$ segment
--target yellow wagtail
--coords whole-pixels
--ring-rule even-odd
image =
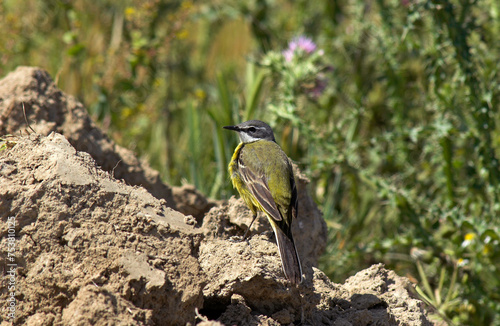
[[[298,204],[296,188],[291,161],[276,142],[271,127],[267,124],[258,120],[250,120],[234,126],[226,126],[222,128],[238,132],[240,143],[235,150],[229,165],[229,172],[233,185],[238,191],[254,215],[247,232],[250,228],[257,215],[257,211],[262,211],[266,214],[275,234],[285,276],[292,284],[299,284],[302,280],[302,271],[299,257],[293,239],[291,225],[293,219],[297,217]]]

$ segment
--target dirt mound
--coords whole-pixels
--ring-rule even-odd
[[[282,324],[331,325],[429,325],[422,302],[409,296],[409,281],[378,265],[360,272],[341,285],[332,283],[323,273],[314,267],[326,243],[326,229],[319,211],[305,191],[306,179],[299,175],[301,218],[294,224],[297,246],[303,261],[305,280],[298,288],[290,286],[283,277],[274,237],[264,219],[259,219],[252,228],[252,236],[248,241],[232,242],[230,236],[242,233],[251,218],[241,200],[232,199],[219,205],[203,197],[192,187],[178,188],[177,195],[157,179],[149,189],[130,185],[101,169],[106,164],[113,169],[116,163],[101,162],[80,149],[91,143],[91,153],[104,153],[103,144],[112,160],[123,158],[113,150],[117,148],[90,120],[79,103],[57,90],[47,74],[34,68],[21,68],[0,82],[0,132],[13,134],[24,129],[21,102],[31,113],[30,120],[37,131],[75,131],[72,140],[58,133],[9,137],[0,151],[0,262],[4,271],[0,286],[1,326],[10,324],[12,306],[15,310],[14,325],[178,325],[198,322],[205,325],[278,325]],[[153,189],[166,189],[170,199],[155,195]],[[190,216],[182,214],[171,207],[191,210]],[[142,166],[143,180],[147,173],[141,162],[131,170]],[[125,168],[120,177],[130,183]]]
[[[77,152],[62,135],[53,133],[47,137],[35,136],[18,139],[14,147],[0,153],[0,209],[2,221],[15,216],[17,280],[18,295],[17,299],[18,322],[30,324],[66,322],[70,326],[75,318],[88,326],[101,317],[120,320],[122,314],[137,324],[185,323],[193,320],[194,307],[203,305],[202,290],[205,278],[195,257],[202,235],[193,226],[186,224],[185,216],[167,207],[142,188],[134,188],[112,178],[108,173],[100,170],[88,153]],[[7,223],[3,223],[0,228],[3,237],[8,232]],[[1,252],[2,265],[6,265],[7,252]],[[2,286],[2,302],[6,302],[6,287]],[[170,307],[178,313],[173,314],[163,307]]]
[[[170,187],[162,182],[158,172],[154,170],[145,162],[138,159],[133,152],[116,144],[105,135],[92,121],[83,105],[72,96],[63,93],[55,84],[47,72],[35,67],[19,67],[0,81],[0,135],[17,134],[27,129],[22,108],[24,104],[27,119],[34,130],[41,135],[47,135],[51,132],[62,133],[77,150],[89,153],[94,159],[100,168],[113,174],[115,178],[125,180],[126,184],[142,186],[157,198],[166,200],[168,206],[190,215],[201,216],[216,203],[206,199],[195,189],[180,187]]]

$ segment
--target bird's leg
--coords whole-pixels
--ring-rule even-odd
[[[232,236],[230,239],[230,241],[235,242],[241,242],[245,240],[246,240],[247,235],[253,223],[257,217],[257,213],[255,213],[251,222],[244,234],[243,237],[236,236]]]
[[[254,213],[253,218],[245,233],[244,232],[243,240],[245,240],[248,233],[253,223],[257,217],[257,213]]]

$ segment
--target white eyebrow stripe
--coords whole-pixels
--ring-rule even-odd
[[[243,128],[245,129],[243,130],[249,130],[250,128],[259,129],[266,129],[265,127],[253,126],[248,126]]]

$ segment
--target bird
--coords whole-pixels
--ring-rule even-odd
[[[231,126],[224,126],[223,128],[237,132],[239,137],[240,141],[233,154],[228,169],[232,183],[253,214],[253,219],[243,237],[245,239],[247,233],[257,216],[258,211],[264,212],[273,228],[285,278],[293,284],[300,284],[302,280],[302,269],[298,253],[292,236],[292,221],[297,218],[298,206],[297,190],[291,161],[275,140],[273,131],[267,123],[259,120],[252,120]]]

